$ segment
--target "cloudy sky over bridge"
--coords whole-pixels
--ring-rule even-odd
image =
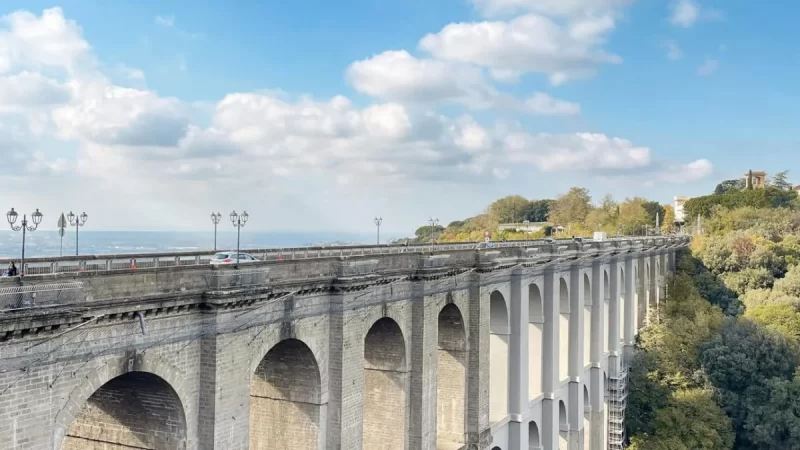
[[[95,229],[207,229],[210,210],[248,209],[252,228],[267,230],[370,230],[373,215],[384,216],[386,230],[409,231],[433,214],[446,222],[476,213],[494,198],[515,192],[537,199],[556,196],[576,184],[590,188],[596,197],[642,195],[666,202],[674,196],[705,193],[721,178],[737,177],[753,164],[770,172],[792,168],[798,113],[797,90],[786,55],[796,53],[793,3],[781,2],[782,14],[746,1],[696,0],[413,0],[398,2],[370,0],[267,2],[112,2],[12,0],[0,4],[0,150],[5,208],[43,209],[55,223],[57,210],[89,211]]]

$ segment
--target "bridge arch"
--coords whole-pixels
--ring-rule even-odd
[[[494,290],[490,296],[490,422],[494,423],[503,418],[508,412],[509,390],[509,346],[510,332],[508,307],[505,299],[501,292]]]
[[[405,340],[402,330],[396,321],[388,317],[383,317],[374,322],[364,338],[364,367],[362,433],[362,448],[405,448],[406,425],[408,368]],[[392,405],[391,409],[386,405]]]
[[[467,341],[463,317],[458,307],[452,303],[444,306],[441,310],[438,317],[438,355],[437,378],[437,441],[461,444],[465,443],[466,380],[468,356],[467,347]]]
[[[148,372],[131,371],[115,377],[102,385],[88,398],[67,429],[60,448],[64,450],[76,450],[98,445],[102,447],[157,448],[187,449],[187,425],[184,407],[177,393],[167,381],[160,377]]]
[[[616,299],[617,303],[618,319],[618,338],[620,345],[624,345],[625,331],[628,326],[625,319],[625,312],[627,300],[626,299],[627,283],[625,270],[623,267],[619,267],[618,299]]]
[[[313,352],[306,343],[298,339],[290,338],[282,340],[273,346],[260,361],[251,376],[250,389],[249,449],[254,450],[270,449],[278,447],[317,450],[322,418],[322,391],[320,370]]]
[[[74,424],[76,429],[80,427],[76,422],[85,423],[85,412],[95,411],[102,402],[104,393],[124,393],[130,385],[136,385],[139,379],[169,400],[169,407],[175,417],[182,416],[183,437],[177,439],[182,439],[183,447],[177,446],[170,448],[184,448],[190,445],[195,435],[195,423],[190,417],[187,421],[186,409],[190,406],[193,397],[185,383],[185,376],[179,369],[157,356],[150,356],[145,353],[138,356],[137,371],[128,371],[128,360],[123,358],[112,359],[90,371],[84,376],[82,382],[72,390],[66,403],[56,415],[54,428],[53,449],[67,449],[74,448],[67,445]],[[122,378],[128,374],[138,374],[138,376]],[[95,396],[102,388],[107,388],[99,395]],[[176,412],[180,408],[180,415]],[[129,407],[134,405],[128,402]],[[120,380],[113,384],[114,380]]]
[[[543,305],[543,301],[540,287],[535,283],[531,283],[528,287],[529,315],[528,326],[528,383],[529,401],[542,393],[542,378],[544,363],[543,355],[544,345],[544,326],[545,320]]]

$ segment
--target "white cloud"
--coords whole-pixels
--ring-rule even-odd
[[[383,100],[428,105],[445,102],[458,103],[477,110],[487,109],[516,110],[536,115],[573,115],[580,113],[580,108],[577,104],[553,98],[543,93],[536,93],[526,101],[521,101],[512,96],[499,91],[488,83],[481,69],[468,64],[454,63],[431,59],[419,59],[404,51],[387,51],[373,57],[351,64],[347,71],[347,77],[351,85],[358,91]]]
[[[74,87],[76,102],[53,109],[53,118],[58,129],[59,136],[64,139],[79,139],[105,145],[148,146],[175,146],[185,134],[189,123],[184,114],[184,105],[175,98],[161,98],[152,92],[116,86],[96,79],[91,81],[74,81],[70,84]]]
[[[45,77],[38,73],[24,71],[15,75],[5,76],[0,76],[0,112],[19,111],[34,108],[41,108],[66,103],[71,99],[71,92],[68,86],[63,85],[54,80]]]
[[[713,165],[708,159],[699,159],[687,164],[677,164],[667,166],[661,173],[660,178],[664,181],[675,183],[689,183],[698,181],[706,178],[712,174],[713,170]]]
[[[25,11],[18,11],[0,18],[0,26],[5,25],[7,30],[0,29],[0,73],[8,72],[13,68],[30,68],[53,67],[74,71],[79,65],[91,63],[90,46],[82,37],[82,32],[75,22],[66,20],[60,8],[45,9],[40,17]]]
[[[682,175],[674,179],[697,180],[710,171],[710,163],[660,163],[648,147],[599,133],[532,134],[515,125],[488,125],[494,116],[486,110],[537,115],[571,116],[580,113],[580,106],[537,91],[522,99],[497,90],[491,79],[513,82],[526,72],[546,72],[555,84],[589,74],[599,65],[617,60],[601,50],[605,38],[615,25],[611,15],[590,17],[564,6],[559,22],[529,14],[507,23],[454,24],[422,40],[421,46],[432,53],[430,57],[415,57],[405,51],[385,52],[351,64],[346,76],[355,89],[378,100],[359,105],[342,95],[321,99],[269,91],[229,93],[217,102],[194,105],[150,90],[117,86],[99,68],[78,27],[56,9],[37,16],[23,12],[4,29],[0,24],[0,61],[7,63],[0,76],[0,146],[12,155],[4,161],[16,177],[37,177],[42,192],[61,192],[56,182],[68,177],[79,180],[68,186],[81,193],[89,185],[109,209],[107,216],[121,221],[138,219],[125,211],[147,209],[150,213],[194,218],[194,209],[229,203],[235,190],[237,201],[278,204],[289,222],[340,200],[336,195],[347,190],[360,192],[352,204],[359,204],[398,186],[407,190],[415,208],[424,182],[443,190],[447,184],[498,186],[500,180],[538,172],[627,177],[647,172],[658,178],[666,167]],[[49,61],[50,40],[31,37],[30,29],[73,42],[63,47],[71,50]],[[460,113],[445,115],[436,111],[441,102],[482,111],[475,117]],[[144,72],[121,65],[110,69],[135,81],[144,81]],[[9,42],[42,47],[23,56],[7,52]],[[60,24],[60,31],[37,25],[42,22]],[[295,206],[309,212],[283,212]],[[51,76],[53,67],[67,69]],[[123,208],[118,198],[127,198]]]
[[[699,76],[709,76],[713,74],[718,68],[720,63],[719,60],[714,59],[710,58],[706,58],[703,64],[698,67],[697,72]]]
[[[685,28],[689,28],[693,26],[699,21],[704,20],[708,21],[713,20],[719,20],[723,18],[723,14],[719,11],[715,9],[702,7],[696,0],[671,0],[669,7],[670,13],[669,22],[674,26]]]
[[[683,57],[683,53],[679,45],[673,40],[669,40],[665,42],[665,46],[667,51],[667,58],[673,61],[677,61]]]
[[[420,41],[420,48],[440,59],[460,63],[469,63],[501,71],[545,73],[553,84],[558,85],[570,80],[589,77],[595,74],[598,66],[605,64],[617,64],[622,62],[622,57],[605,51],[602,47],[608,35],[615,27],[614,18],[610,15],[577,18],[564,24],[536,14],[526,14],[508,22],[494,21],[449,24],[437,33],[429,34]]]

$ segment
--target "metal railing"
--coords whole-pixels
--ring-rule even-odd
[[[340,257],[352,257],[420,252],[425,253],[480,249],[497,249],[515,247],[557,246],[559,250],[588,250],[592,248],[603,249],[611,247],[628,247],[640,245],[656,245],[657,241],[661,241],[665,244],[688,241],[688,237],[647,236],[649,237],[614,237],[603,241],[563,239],[546,239],[504,242],[500,241],[459,243],[445,243],[414,245],[380,245],[278,248],[242,249],[241,252],[250,254],[260,261],[277,261]],[[119,270],[165,268],[180,266],[196,266],[209,264],[215,252],[211,250],[192,252],[173,253],[115,254],[27,258],[21,272],[28,276],[85,272],[98,272]],[[0,259],[0,269],[8,265],[13,259]]]

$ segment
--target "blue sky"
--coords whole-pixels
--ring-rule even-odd
[[[553,198],[573,185],[587,186],[598,200],[607,192],[617,197],[640,195],[667,202],[675,195],[699,195],[710,191],[719,180],[738,176],[748,169],[800,171],[796,166],[798,108],[796,25],[800,5],[782,1],[780,13],[745,0],[457,0],[389,2],[374,0],[268,2],[172,1],[112,2],[10,0],[0,9],[0,144],[13,149],[15,164],[0,177],[12,184],[16,208],[57,210],[77,200],[103,217],[96,226],[111,229],[204,229],[207,209],[249,209],[257,229],[334,229],[358,231],[376,214],[386,215],[385,229],[404,233],[434,214],[445,222],[478,213],[493,198],[516,193],[532,198]],[[66,50],[44,48],[26,29],[73,45]],[[513,29],[522,37],[514,41],[474,36]],[[64,90],[66,96],[44,102],[40,97]],[[154,226],[152,216],[171,218]]]

